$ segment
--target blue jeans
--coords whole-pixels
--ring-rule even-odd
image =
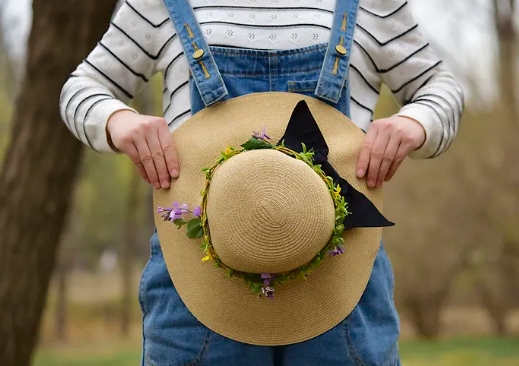
[[[245,344],[228,339],[213,332],[196,320],[183,303],[175,289],[166,268],[157,234],[151,237],[151,256],[143,272],[139,292],[139,298],[143,314],[143,356],[142,365],[147,366],[275,366],[311,366],[315,365],[338,366],[400,366],[398,351],[399,321],[393,301],[393,276],[390,262],[382,244],[376,259],[371,278],[359,303],[351,314],[345,320],[329,331],[311,340],[287,346],[265,347]]]

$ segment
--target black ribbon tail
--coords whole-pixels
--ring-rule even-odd
[[[345,199],[348,206],[348,211],[352,213],[347,215],[344,221],[345,231],[357,227],[385,227],[395,225],[383,216],[372,202],[363,194],[355,189],[351,184],[341,177],[333,167],[328,160],[329,148],[320,129],[311,112],[306,102],[302,99],[294,109],[284,134],[278,143],[279,146],[282,142],[287,148],[297,152],[302,152],[302,143],[306,146],[307,151],[313,150],[314,154],[313,159],[315,164],[320,164],[326,175],[332,178],[335,184],[339,184],[341,188],[341,194]]]
[[[344,221],[345,231],[353,228],[368,227],[385,227],[394,226],[394,223],[387,220],[371,201],[362,193],[358,191],[344,179],[340,178],[339,184],[341,188],[341,192],[348,206],[348,211],[352,213],[347,215]]]

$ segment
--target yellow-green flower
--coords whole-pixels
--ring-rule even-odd
[[[340,198],[340,194],[341,190],[340,186],[336,186],[334,192],[334,197],[336,198]]]
[[[203,256],[202,261],[205,262],[206,262],[213,259],[211,254],[209,253],[204,257]]]

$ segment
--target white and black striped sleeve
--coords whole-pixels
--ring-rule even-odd
[[[156,71],[155,67],[158,57],[160,46],[154,33],[160,28],[155,23],[155,18],[164,12],[154,9],[162,6],[160,0],[127,0],[118,11],[105,34],[85,60],[76,68],[62,88],[60,102],[60,113],[63,120],[72,133],[87,146],[99,152],[113,152],[107,140],[106,125],[109,118],[114,112],[121,110],[134,110],[128,106],[134,96]]]
[[[372,60],[382,80],[391,90],[402,107],[396,115],[410,118],[422,124],[426,133],[426,142],[409,156],[413,158],[433,158],[445,152],[450,146],[457,135],[462,112],[464,107],[464,98],[463,91],[453,75],[438,57],[420,31],[407,2],[378,0],[376,12],[369,9],[361,9],[361,13],[359,30],[372,51]]]

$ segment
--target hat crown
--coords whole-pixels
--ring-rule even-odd
[[[329,242],[335,223],[335,207],[328,188],[320,176],[307,164],[274,150],[253,150],[239,154],[221,164],[214,172],[208,194],[206,211],[213,248],[222,262],[227,266],[235,270],[251,273],[279,273],[292,270],[310,261]]]

